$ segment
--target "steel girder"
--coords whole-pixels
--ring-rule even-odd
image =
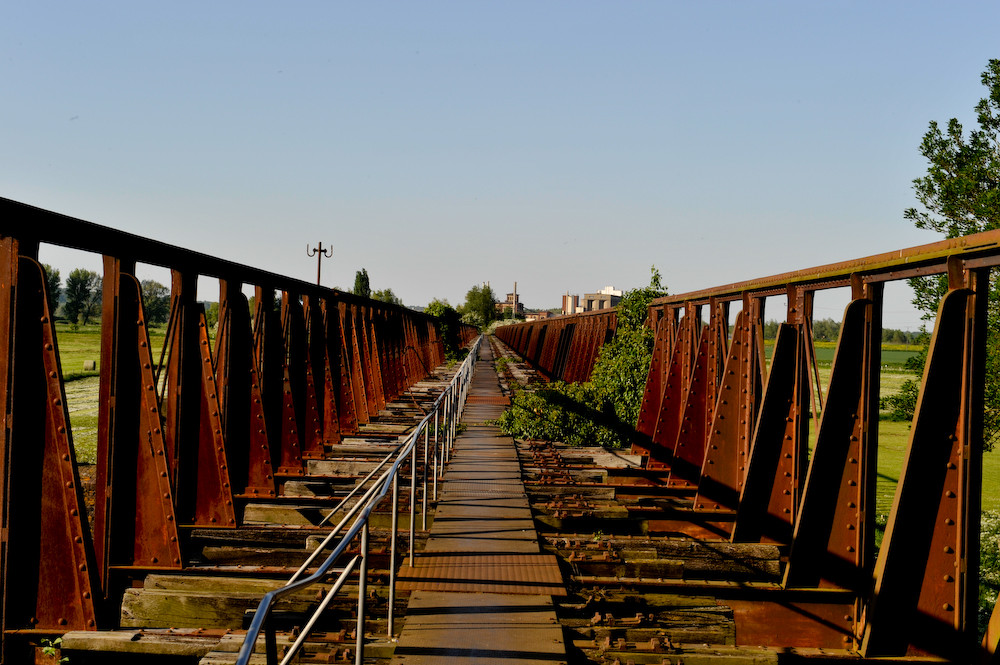
[[[183,534],[190,527],[234,528],[241,519],[241,505],[248,499],[281,494],[283,478],[303,473],[305,459],[320,456],[444,360],[437,320],[404,308],[357,297],[162,244],[0,198],[0,347],[5,357],[0,383],[4,427],[0,497],[4,522],[0,532],[3,648],[6,654],[21,642],[7,637],[115,627],[121,589],[151,570],[183,568],[187,558]],[[41,241],[104,254],[95,519],[93,537],[86,522],[59,366],[56,335],[46,300],[44,275],[35,260]],[[171,314],[164,350],[152,348],[135,268],[138,261],[171,268]],[[196,301],[198,281],[215,277],[220,283],[219,322],[213,345],[203,306]],[[475,339],[476,330],[464,325],[458,335],[463,344]],[[242,290],[245,284],[256,289],[253,313]]]

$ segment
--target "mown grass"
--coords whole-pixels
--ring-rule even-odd
[[[69,411],[76,461],[82,464],[94,463],[96,458],[101,332],[99,324],[91,324],[74,329],[69,323],[56,322],[57,343],[65,385],[67,407]],[[150,347],[153,351],[154,362],[159,361],[159,351],[163,346],[166,331],[165,327],[150,327]],[[95,362],[98,370],[84,370],[85,362]]]

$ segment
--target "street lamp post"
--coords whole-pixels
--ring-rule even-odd
[[[307,255],[311,257],[316,255],[317,259],[317,285],[320,285],[321,265],[321,261],[323,257],[332,257],[332,246],[325,249],[320,241],[317,248],[311,249],[307,243]]]

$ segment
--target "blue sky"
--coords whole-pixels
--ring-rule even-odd
[[[935,241],[935,234],[911,228],[901,211],[914,203],[910,181],[926,170],[917,148],[929,121],[957,117],[971,124],[986,61],[1000,55],[1000,2],[444,2],[7,3],[0,12],[0,195],[302,279],[314,279],[316,262],[305,256],[306,244],[333,243],[335,255],[323,265],[324,285],[351,287],[356,269],[367,268],[374,288],[390,287],[408,304],[423,305],[436,296],[459,304],[470,286],[488,280],[501,298],[514,283],[528,307],[557,307],[560,293],[643,286],[655,264],[674,293]],[[915,328],[919,320],[900,291],[887,306],[886,325]],[[97,264],[96,258],[47,250],[42,257],[64,269]],[[839,316],[839,303],[818,303],[817,316]]]

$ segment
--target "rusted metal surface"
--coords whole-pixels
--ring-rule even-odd
[[[5,437],[1,472],[4,504],[2,539],[2,578],[4,594],[2,631],[33,630],[88,630],[96,628],[98,615],[95,595],[100,588],[90,533],[86,523],[79,476],[73,461],[73,449],[53,321],[44,293],[45,277],[40,265],[30,258],[20,257],[15,270],[8,255],[1,278],[4,331],[2,343],[9,352],[3,383]],[[18,659],[4,644],[4,663]]]
[[[495,333],[497,337],[529,362],[549,380],[584,381],[589,379],[601,347],[612,337],[617,324],[617,313],[613,310],[541,319],[533,322],[513,324],[498,327]]]
[[[0,384],[4,418],[3,516],[3,627],[5,631],[86,629],[116,625],[121,591],[150,570],[183,568],[190,557],[184,535],[189,528],[235,528],[241,520],[241,501],[281,495],[283,479],[301,474],[306,458],[323,456],[394,398],[424,378],[444,357],[436,319],[398,306],[376,302],[142,238],[0,198],[0,350],[5,358]],[[41,242],[100,253],[104,264],[94,535],[90,535],[80,499],[53,327],[46,306],[44,280],[34,260]],[[151,348],[135,266],[140,262],[170,268],[172,313],[164,350]],[[203,307],[195,299],[199,280],[220,280],[219,325],[213,346]],[[459,331],[460,342],[469,343],[477,331],[464,325]],[[256,291],[254,312],[241,291],[248,285]]]
[[[782,589],[790,595],[770,612],[764,599],[750,598],[735,612],[738,644],[767,639],[788,647],[842,648],[865,657],[933,657],[955,662],[988,661],[998,649],[995,630],[977,645],[973,603],[976,594],[985,343],[984,322],[989,269],[1000,264],[1000,232],[992,232],[659,299],[651,305],[649,321],[655,330],[652,359],[632,452],[642,456],[644,471],[634,505],[621,493],[622,477],[558,462],[541,463],[534,483],[559,498],[535,506],[553,528],[623,529],[627,533],[670,533],[748,543],[774,542],[789,548]],[[951,289],[939,312],[904,469],[877,565],[874,544],[882,290],[884,282],[915,276],[947,273]],[[845,311],[828,394],[824,393],[812,338],[813,299],[817,290],[849,287],[854,298]],[[510,346],[545,371],[545,340],[570,326],[551,320],[503,333]],[[769,364],[765,368],[762,329],[765,300],[783,295],[789,304]],[[836,591],[838,600],[797,606],[793,594]],[[585,493],[614,487],[616,499],[594,499]],[[641,525],[614,522],[623,509]],[[809,421],[815,422],[815,447],[810,458]],[[740,306],[731,334],[729,304]]]

